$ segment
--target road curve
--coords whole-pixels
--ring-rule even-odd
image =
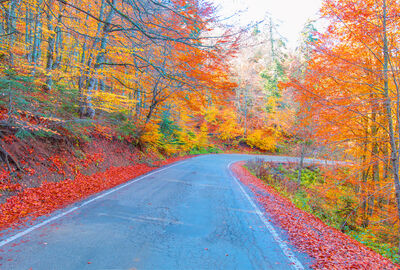
[[[231,155],[224,154],[198,156],[160,169],[108,191],[96,195],[84,201],[54,213],[51,217],[38,222],[35,226],[4,236],[0,243],[1,254],[0,269],[174,269],[307,269],[311,261],[305,254],[298,253],[288,242],[283,233],[268,222],[268,217],[260,212],[250,192],[233,177],[228,167],[232,162],[254,158],[250,155]],[[294,161],[294,158],[265,156],[265,159],[277,161]]]

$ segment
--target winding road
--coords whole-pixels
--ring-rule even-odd
[[[250,155],[233,155],[223,154],[199,156],[164,167],[110,190],[103,192],[55,213],[50,217],[37,222],[34,226],[3,236],[0,242],[1,255],[0,269],[109,269],[307,269],[312,260],[306,255],[298,252],[291,246],[284,233],[270,223],[267,216],[260,211],[250,191],[231,174],[228,166],[234,162],[255,157]],[[263,156],[264,159],[276,161],[294,161],[295,158],[267,156]]]

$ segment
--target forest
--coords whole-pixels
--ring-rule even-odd
[[[0,0],[0,230],[29,217],[46,214],[75,200],[121,183],[151,168],[185,156],[212,153],[246,153],[293,156],[300,157],[300,163],[285,165],[256,161],[245,165],[255,174],[303,209],[395,262],[400,263],[400,178],[399,174],[400,150],[400,32],[400,2],[393,0],[324,0],[318,21],[309,20],[304,26],[297,49],[288,49],[272,17],[247,26],[229,25],[217,12],[217,7],[207,1],[195,0]],[[333,165],[308,166],[303,158],[315,158],[338,162]],[[113,180],[103,186],[98,180],[96,173]],[[66,199],[65,188],[72,194]],[[323,31],[317,25],[322,22]]]

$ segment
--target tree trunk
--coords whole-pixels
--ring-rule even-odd
[[[305,142],[303,142],[301,147],[301,151],[300,160],[298,168],[298,178],[297,183],[299,187],[301,184],[301,179],[303,166],[304,162],[305,152]]]
[[[54,28],[53,27],[53,19],[52,12],[48,12],[47,18],[48,22],[48,30],[50,33],[48,40],[47,58],[46,69],[47,74],[46,83],[44,89],[46,92],[51,90],[52,86],[52,75],[51,73],[53,68],[54,56],[55,38],[53,34],[50,32],[53,32]]]
[[[398,151],[398,147],[396,141],[396,136],[394,130],[391,99],[389,89],[389,73],[388,69],[389,63],[389,55],[387,33],[387,9],[386,0],[383,0],[383,16],[382,20],[383,34],[383,54],[384,58],[383,65],[383,70],[384,92],[385,100],[386,116],[388,121],[389,131],[389,136],[391,156],[391,162],[393,175],[393,179],[395,188],[395,192],[397,207],[398,218],[400,218],[400,188]],[[400,241],[399,243],[399,255],[400,253]],[[400,230],[398,233],[400,234]]]
[[[38,8],[37,12],[35,16],[35,25],[33,35],[34,37],[32,49],[31,56],[30,58],[34,66],[32,73],[33,76],[35,76],[37,62],[39,57],[40,38],[41,36],[42,24],[40,20],[41,19],[40,16],[41,11],[40,6],[41,3],[38,3]]]
[[[53,83],[52,75],[52,71],[56,68],[57,65],[55,59],[59,59],[57,60],[60,61],[58,54],[59,54],[59,48],[61,31],[60,26],[62,18],[62,13],[59,14],[57,19],[54,36],[51,32],[54,30],[53,23],[53,17],[52,12],[48,12],[47,18],[48,22],[48,29],[50,33],[51,33],[48,38],[48,44],[47,57],[46,70],[47,74],[46,77],[45,91],[51,91]]]
[[[106,18],[102,31],[102,37],[103,38],[99,39],[101,28],[99,22],[98,28],[98,32],[95,40],[93,46],[93,48],[97,47],[97,43],[100,42],[100,51],[97,56],[96,61],[94,65],[93,72],[90,77],[87,78],[87,89],[85,97],[83,104],[83,107],[81,107],[81,116],[92,118],[95,116],[95,110],[92,101],[92,96],[97,84],[97,78],[98,72],[101,67],[104,60],[105,54],[105,50],[107,46],[107,42],[110,29],[110,25],[115,12],[113,8],[111,8]],[[90,54],[88,61],[88,67],[90,68],[92,64],[93,54]],[[103,0],[100,12],[100,17],[103,18],[104,6],[104,0]],[[113,0],[113,5],[115,5],[115,0]]]
[[[14,56],[11,50],[13,46],[15,38],[16,30],[16,4],[17,6],[16,0],[11,0],[9,3],[9,7],[7,17],[7,32],[9,41],[8,46],[9,56],[9,60],[10,66],[14,66]]]

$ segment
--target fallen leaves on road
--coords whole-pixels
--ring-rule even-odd
[[[239,179],[253,191],[260,205],[262,205],[266,213],[272,217],[272,222],[284,229],[288,234],[291,241],[299,250],[305,252],[315,259],[315,263],[311,266],[315,269],[400,269],[400,268],[384,257],[336,229],[325,224],[313,215],[298,208],[290,201],[256,177],[243,167],[244,162],[239,162],[232,165],[232,170]]]

